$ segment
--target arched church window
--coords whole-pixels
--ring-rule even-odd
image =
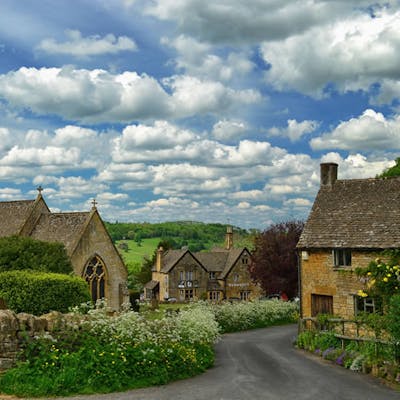
[[[105,267],[103,263],[99,257],[95,255],[89,262],[86,267],[84,271],[83,278],[88,282],[93,303],[94,302],[105,297],[105,278],[106,280],[105,271]]]

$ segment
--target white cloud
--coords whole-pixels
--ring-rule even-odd
[[[272,66],[266,73],[267,81],[279,90],[294,89],[304,93],[318,97],[322,96],[324,91],[328,84],[333,84],[340,92],[362,90],[367,91],[372,84],[386,78],[399,77],[398,66],[400,62],[400,10],[391,14],[388,8],[376,12],[373,18],[365,13],[361,13],[350,15],[340,20],[334,20],[327,25],[314,27],[298,35],[294,35],[283,40],[265,42],[261,47],[261,52],[264,60]]]
[[[397,115],[391,119],[387,118],[382,114],[370,109],[366,109],[363,114],[356,118],[352,118],[348,121],[342,122],[330,132],[313,139],[310,142],[311,147],[316,150],[331,149],[354,150],[377,150],[400,149],[400,115]]]
[[[183,70],[188,75],[203,78],[222,81],[228,81],[235,79],[239,76],[243,76],[252,71],[255,67],[254,63],[249,60],[250,55],[242,52],[231,52],[224,56],[213,54],[214,49],[208,44],[202,43],[191,37],[181,35],[172,40],[165,38],[162,39],[162,43],[174,48],[177,51],[178,55],[174,62],[179,70]]]
[[[373,178],[381,173],[386,169],[394,165],[394,161],[386,158],[374,159],[369,159],[365,156],[359,153],[350,155],[344,158],[337,153],[332,152],[326,154],[321,158],[321,162],[334,162],[338,164],[338,179],[356,179]]]
[[[187,76],[174,76],[163,80],[164,84],[172,89],[172,99],[176,116],[182,116],[192,115],[196,113],[211,113],[218,114],[240,104],[253,104],[259,102],[262,98],[260,93],[256,90],[251,89],[243,90],[234,90],[223,85],[220,81],[202,80],[195,77]]]
[[[21,190],[20,189],[10,188],[0,188],[0,199],[3,201],[10,201],[22,198]]]
[[[131,39],[125,36],[116,37],[112,34],[109,34],[103,37],[96,35],[86,37],[82,37],[81,32],[77,30],[66,30],[65,33],[69,41],[61,43],[56,42],[54,39],[46,39],[42,40],[37,49],[52,54],[62,54],[77,57],[84,57],[108,54],[115,54],[122,51],[133,51],[137,50],[136,43]]]
[[[272,136],[280,136],[287,137],[293,142],[297,141],[304,135],[310,133],[314,131],[318,128],[319,124],[318,121],[306,120],[299,122],[290,118],[287,122],[287,128],[281,128],[273,127],[268,130],[268,133]]]
[[[227,120],[220,120],[213,126],[212,133],[213,137],[220,141],[236,139],[242,136],[246,133],[248,129],[245,122],[241,121]]]
[[[154,126],[136,125],[138,126],[131,125],[124,128],[122,135],[117,141],[118,141],[117,145],[119,149],[128,150],[132,149],[136,151],[138,149],[152,150],[172,148],[176,146],[182,146],[187,144],[194,140],[196,137],[192,132],[185,130],[179,129],[166,121],[155,121]]]
[[[126,72],[119,74],[112,74],[104,70],[95,70],[75,69],[71,67],[55,68],[22,68],[0,76],[0,95],[11,105],[22,109],[27,108],[40,115],[57,114],[67,120],[74,120],[90,123],[113,122],[111,121],[126,122],[136,120],[157,119],[167,117],[185,117],[205,113],[220,114],[239,105],[253,104],[261,100],[261,94],[255,90],[234,90],[225,86],[219,82],[184,76],[175,76],[162,81],[173,92],[169,95],[155,79],[145,74],[139,75],[134,72]]]

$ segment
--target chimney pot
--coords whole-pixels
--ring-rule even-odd
[[[320,166],[320,182],[321,186],[331,186],[337,181],[338,164],[334,163],[321,163]]]

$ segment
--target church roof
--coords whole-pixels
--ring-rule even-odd
[[[68,254],[71,254],[87,222],[91,212],[75,212],[73,213],[56,213],[42,214],[38,222],[32,232],[31,237],[35,239],[50,242],[60,242],[64,244]]]
[[[35,200],[22,200],[20,201],[12,201],[0,202],[0,237],[15,235],[19,233],[32,210]]]
[[[371,179],[337,180],[331,185],[321,186],[297,246],[299,248],[362,248],[377,249],[400,248],[400,178]]]

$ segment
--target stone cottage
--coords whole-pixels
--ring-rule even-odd
[[[145,285],[145,297],[154,298],[161,302],[170,299],[175,299],[179,301],[189,301],[193,299],[208,299],[214,301],[229,299],[247,300],[259,298],[262,292],[259,286],[251,280],[248,268],[251,256],[249,251],[245,248],[233,249],[233,234],[232,227],[228,227],[225,242],[225,248],[216,248],[209,252],[192,252],[188,250],[171,250],[165,251],[161,248],[158,249],[156,261],[152,273],[152,280]]]
[[[363,288],[363,284],[354,272],[356,267],[366,267],[382,250],[400,248],[400,178],[383,178],[338,180],[338,165],[334,163],[322,163],[321,168],[320,188],[298,243],[301,308],[301,317],[313,317],[320,313],[327,313],[350,319],[359,311],[375,312],[374,299],[357,297],[357,291]]]
[[[107,231],[94,202],[91,211],[87,212],[55,213],[50,211],[41,193],[42,189],[38,188],[39,193],[35,200],[27,200],[0,202],[0,237],[15,235],[24,236],[43,241],[63,243],[70,258],[75,274],[84,278],[88,283],[93,301],[106,297],[110,307],[115,310],[119,309],[123,303],[129,301],[127,286],[127,270]]]

